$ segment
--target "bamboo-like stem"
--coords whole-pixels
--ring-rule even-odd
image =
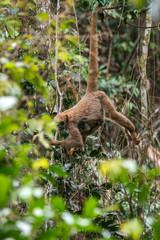
[[[58,74],[57,70],[58,62],[58,52],[59,48],[58,43],[58,34],[59,20],[59,16],[60,4],[60,0],[57,0],[57,7],[56,22],[56,29],[55,44],[55,64],[54,68],[55,72],[55,79],[57,91],[60,98],[58,112],[60,112],[62,107],[62,95],[63,95],[60,90],[58,82]]]

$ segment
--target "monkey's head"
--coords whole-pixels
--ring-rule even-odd
[[[62,113],[57,114],[54,119],[54,120],[57,124],[60,131],[66,130],[68,125],[68,116],[66,115],[62,112]]]

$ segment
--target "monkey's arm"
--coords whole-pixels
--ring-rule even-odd
[[[83,143],[82,137],[77,126],[76,127],[76,123],[72,122],[71,121],[68,125],[69,132],[70,138],[66,140],[62,140],[60,141],[54,140],[50,141],[50,143],[51,145],[60,146],[64,148],[68,151],[72,148],[82,148],[84,144]]]
[[[104,97],[103,95],[102,102],[103,106],[105,110],[109,113],[109,117],[115,121],[115,122],[123,127],[124,127],[130,132],[131,136],[132,139],[135,144],[139,144],[140,140],[141,139],[137,138],[135,131],[135,127],[131,121],[121,113],[117,112],[115,107],[107,95],[105,95]]]

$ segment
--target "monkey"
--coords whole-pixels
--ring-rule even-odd
[[[140,141],[135,132],[135,127],[131,121],[121,113],[116,111],[115,107],[108,96],[102,91],[97,90],[98,72],[98,37],[96,32],[97,30],[97,13],[96,11],[92,13],[91,24],[90,42],[89,59],[89,69],[87,87],[85,95],[83,97],[76,105],[69,109],[57,114],[53,120],[58,124],[60,129],[64,126],[68,128],[69,132],[69,139],[61,140],[51,140],[50,143],[52,145],[59,146],[65,148],[67,152],[73,149],[81,149],[84,145],[86,141],[88,136],[94,133],[98,128],[102,126],[105,120],[105,112],[108,112],[110,118],[119,125],[125,128],[129,131],[134,144],[138,145]]]

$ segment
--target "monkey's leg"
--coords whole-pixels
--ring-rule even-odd
[[[121,113],[117,112],[115,107],[113,103],[111,101],[108,96],[106,96],[102,98],[102,103],[105,110],[109,113],[109,117],[115,121],[116,122],[123,127],[124,127],[130,132],[131,136],[132,139],[135,144],[139,144],[140,140],[137,137],[135,131],[135,127],[131,121]]]
[[[59,146],[65,148],[67,152],[72,148],[82,148],[83,146],[83,142],[82,137],[80,133],[78,128],[75,123],[71,122],[68,125],[69,130],[70,138],[66,140],[57,141],[57,140],[50,141],[51,146],[52,145]]]

